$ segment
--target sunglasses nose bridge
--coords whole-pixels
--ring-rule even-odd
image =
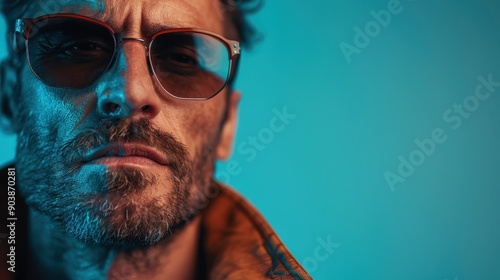
[[[149,57],[149,48],[147,44],[146,45],[146,40],[141,38],[127,37],[122,37],[117,40],[117,46],[120,47],[126,42],[129,41],[136,41],[141,43],[144,47],[146,51],[146,60],[148,68],[149,73],[152,74],[153,72],[150,64]]]
[[[118,44],[120,46],[127,41],[136,41],[141,42],[141,43],[147,50],[147,47],[145,43],[145,40],[141,38],[125,37],[119,39]]]

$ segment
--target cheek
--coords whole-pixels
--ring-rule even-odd
[[[225,97],[224,93],[221,93],[212,99],[205,101],[192,101],[198,103],[192,104],[192,108],[184,110],[183,119],[182,123],[184,134],[189,142],[185,142],[193,155],[199,154],[200,150],[214,147],[209,147],[215,145],[218,140],[221,130],[221,122],[223,117],[226,104],[224,99]]]
[[[50,133],[55,140],[62,140],[67,138],[78,124],[82,122],[85,117],[85,109],[92,105],[92,95],[88,94],[72,93],[66,90],[50,88],[37,79],[30,71],[24,75],[23,81],[26,81],[22,88],[19,102],[20,120],[26,122],[22,127],[30,127],[32,133],[45,134]]]

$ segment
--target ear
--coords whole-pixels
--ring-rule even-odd
[[[226,120],[222,126],[222,130],[218,146],[217,145],[216,155],[218,160],[224,160],[228,159],[231,154],[232,149],[235,135],[236,131],[238,112],[238,107],[241,96],[240,92],[234,91],[230,93],[230,97],[228,99],[228,109]]]
[[[15,107],[14,96],[18,93],[19,89],[19,85],[17,82],[17,72],[15,68],[10,61],[6,60],[0,63],[0,126],[5,130],[9,132],[17,132],[18,129],[16,127],[15,122],[17,110]]]

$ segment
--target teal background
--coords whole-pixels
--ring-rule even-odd
[[[252,157],[236,148],[231,163],[219,163],[217,176],[236,188],[259,208],[297,259],[304,264],[314,279],[500,279],[500,129],[500,87],[474,109],[456,130],[442,117],[445,112],[475,93],[479,75],[500,82],[500,1],[401,1],[402,12],[392,15],[390,23],[374,36],[368,45],[352,56],[349,64],[339,45],[343,42],[354,45],[355,27],[363,29],[373,18],[369,11],[387,9],[388,1],[267,1],[263,10],[252,18],[264,36],[264,41],[244,57],[237,86],[243,93],[236,147],[249,144],[249,137],[264,137],[266,144]],[[404,182],[389,186],[383,173],[390,172],[398,174],[399,157],[407,158],[418,148],[414,141],[430,138],[436,128],[442,129],[446,136]],[[284,108],[295,116],[283,130],[269,135],[270,120]],[[14,138],[2,135],[0,163],[14,158]],[[325,251],[320,245],[329,239],[335,246]],[[5,46],[0,46],[1,56],[5,56]]]

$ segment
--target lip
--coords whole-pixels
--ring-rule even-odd
[[[105,164],[114,162],[147,164],[148,163],[155,163],[161,165],[167,165],[168,163],[167,157],[163,155],[158,151],[150,147],[138,144],[111,144],[104,147],[93,150],[83,157],[83,162],[88,163],[92,162]]]

